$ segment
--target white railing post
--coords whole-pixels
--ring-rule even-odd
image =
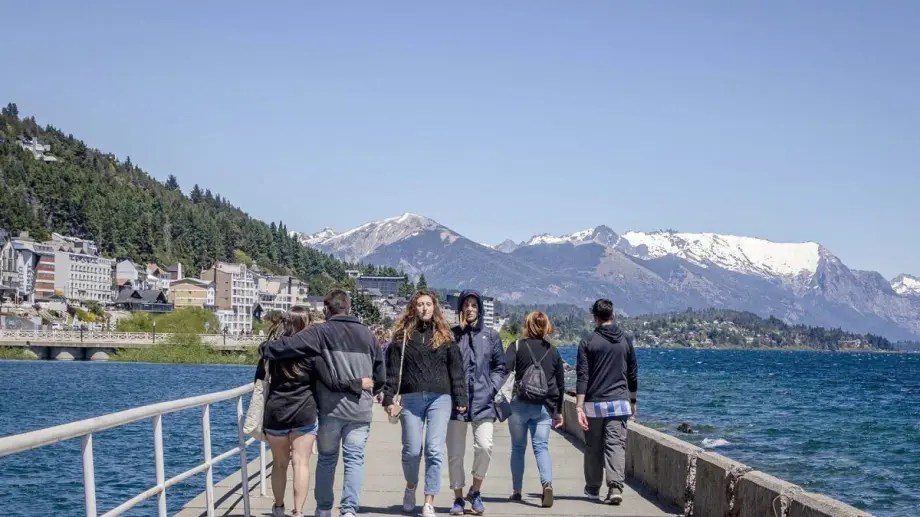
[[[95,486],[94,465],[92,438],[92,434],[87,434],[82,437],[82,455],[85,505],[85,511],[86,517],[97,517]]]
[[[166,496],[164,455],[163,446],[162,421],[162,413],[153,417],[154,437],[154,446],[155,466],[156,484],[161,490],[158,496],[158,517],[168,517],[167,513]]]
[[[209,412],[210,404],[205,404],[203,407],[202,421],[204,461],[207,466],[206,475],[206,495],[207,517],[214,517],[215,512],[213,470],[212,459],[211,442],[210,423]]]
[[[237,417],[239,444],[240,448],[241,474],[241,483],[244,511],[244,517],[251,517],[248,471],[246,448],[246,439],[243,429],[245,418],[243,408],[243,396],[237,397]]]
[[[260,453],[260,494],[263,498],[267,495],[266,490],[266,445],[264,441],[259,441]]]

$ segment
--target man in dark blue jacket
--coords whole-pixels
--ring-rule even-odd
[[[450,484],[455,493],[456,500],[450,511],[450,515],[464,515],[466,501],[470,501],[473,515],[482,515],[485,511],[480,491],[490,463],[492,453],[494,423],[496,416],[494,397],[504,382],[506,375],[504,352],[500,336],[497,331],[484,325],[483,297],[475,290],[462,291],[458,301],[459,325],[453,328],[455,339],[460,349],[466,370],[470,404],[467,412],[461,415],[455,411],[448,428],[447,443]],[[471,425],[473,429],[473,445],[474,459],[472,469],[472,484],[465,501],[462,494],[466,483],[464,461],[467,431]]]

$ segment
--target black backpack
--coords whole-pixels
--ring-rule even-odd
[[[544,403],[549,393],[549,388],[546,374],[542,366],[542,362],[549,353],[551,348],[546,351],[541,358],[537,361],[532,349],[529,345],[527,348],[533,362],[532,364],[526,367],[520,379],[515,386],[517,398],[525,401],[537,403]]]

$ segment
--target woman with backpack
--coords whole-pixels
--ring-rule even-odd
[[[506,352],[506,364],[509,371],[513,370],[514,379],[513,396],[511,403],[512,413],[508,421],[512,445],[510,464],[512,476],[512,501],[522,501],[522,489],[524,469],[524,457],[527,446],[528,431],[540,476],[542,488],[541,506],[548,508],[553,505],[552,467],[549,445],[551,427],[559,428],[563,426],[562,405],[565,391],[563,363],[558,350],[545,339],[554,331],[548,316],[544,312],[534,311],[526,316],[524,328],[524,338],[509,346]]]

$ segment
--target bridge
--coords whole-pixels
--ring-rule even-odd
[[[253,386],[246,385],[230,390],[140,407],[63,425],[0,438],[0,457],[54,444],[64,440],[80,439],[82,443],[83,514],[89,517],[116,517],[150,498],[157,498],[157,517],[167,517],[167,489],[196,475],[205,475],[205,492],[185,503],[178,517],[245,517],[269,515],[272,498],[269,478],[272,462],[263,445],[258,458],[250,462],[246,446],[253,442],[243,436],[244,403]],[[629,425],[627,452],[627,485],[622,506],[606,506],[589,500],[582,495],[581,451],[585,439],[575,420],[574,399],[568,395],[564,405],[565,431],[553,434],[550,446],[553,461],[556,504],[550,509],[537,508],[538,477],[530,450],[525,471],[525,502],[516,504],[506,500],[510,490],[510,442],[506,424],[497,424],[492,466],[485,486],[489,515],[593,516],[610,515],[642,517],[674,516],[803,517],[865,517],[869,514],[822,495],[810,493],[797,486],[636,423]],[[102,514],[97,507],[93,434],[147,420],[152,424],[155,473],[152,486]],[[375,411],[367,452],[361,515],[399,515],[403,485],[400,461],[400,426],[390,425],[379,407]],[[163,414],[191,410],[201,411],[202,463],[170,478],[165,477]],[[238,446],[216,455],[212,452],[210,405],[227,400],[235,401]],[[213,476],[214,464],[237,460],[241,470],[215,483]],[[452,501],[445,478],[436,501],[440,515]],[[136,465],[149,460],[149,451],[137,450],[129,461]],[[286,490],[286,507],[291,509],[292,490]],[[306,515],[313,515],[312,497],[308,497]],[[78,513],[76,508],[59,508],[69,515]],[[341,466],[336,489],[341,483]]]
[[[148,348],[160,343],[165,343],[175,335],[171,333],[62,330],[44,330],[0,329],[0,347],[10,347],[28,349],[36,359],[105,361],[109,359],[116,349]],[[217,350],[230,352],[250,349],[258,345],[265,338],[258,336],[240,336],[217,334],[202,334],[198,336],[203,343]]]

